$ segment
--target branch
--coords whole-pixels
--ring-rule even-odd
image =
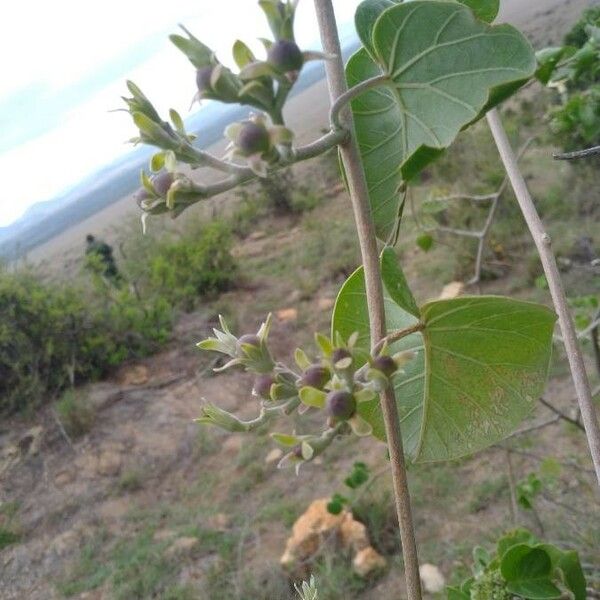
[[[473,202],[492,201],[486,220],[482,229],[478,231],[464,230],[445,227],[436,227],[437,231],[465,237],[472,237],[478,240],[474,275],[467,283],[467,285],[472,285],[480,282],[486,240],[496,217],[500,199],[504,192],[509,182],[508,174],[506,175],[498,189],[493,193],[485,195],[477,195],[457,194],[448,196],[440,199],[446,201],[451,200],[466,199]],[[517,160],[520,160],[534,139],[530,137],[521,147],[517,154]]]
[[[585,432],[583,425],[577,420],[570,417],[560,410],[553,405],[542,397],[540,397],[539,401],[556,415],[562,419],[568,422]]]
[[[578,341],[560,274],[555,257],[551,249],[551,240],[544,228],[536,209],[501,121],[497,110],[493,109],[487,115],[488,123],[510,180],[523,215],[533,238],[540,256],[562,333],[572,376],[575,387],[588,442],[598,482],[600,486],[600,427],[593,402],[590,385],[585,368],[583,357]]]
[[[356,140],[353,134],[346,143],[340,146],[340,155],[346,175],[359,241],[364,272],[372,345],[376,345],[386,334],[383,287],[379,263],[379,253],[371,211],[368,189],[360,154]],[[403,446],[394,390],[389,386],[381,395],[381,404],[392,473],[392,481],[403,552],[407,600],[422,600],[418,559]],[[333,104],[348,91],[335,15],[332,0],[314,0],[324,52],[336,57],[325,64],[331,102]],[[340,114],[349,131],[354,132],[352,116],[350,110],[343,110]]]
[[[565,153],[554,153],[552,157],[556,160],[575,160],[592,156],[600,155],[600,146],[596,146],[591,148],[578,151],[571,152]]]
[[[425,328],[425,324],[419,321],[419,322],[412,326],[401,330],[393,331],[383,338],[373,347],[372,354],[375,355],[382,349],[385,344],[389,345],[397,341],[414,333],[421,331]]]

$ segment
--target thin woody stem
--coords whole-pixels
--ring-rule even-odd
[[[363,263],[372,345],[376,345],[386,334],[382,281],[380,270],[377,243],[371,212],[367,185],[355,136],[352,117],[348,109],[340,113],[340,119],[352,134],[349,140],[340,145],[340,154],[344,167],[353,209]],[[389,386],[381,396],[381,406],[384,419],[391,466],[393,487],[402,543],[408,600],[418,600],[422,598],[417,551],[411,512],[410,500],[401,433],[394,392]],[[331,0],[314,0],[324,52],[336,57],[326,62],[326,72],[331,102],[335,103],[348,89],[344,70],[335,14]]]
[[[419,322],[414,325],[401,330],[394,331],[389,334],[378,342],[373,348],[372,351],[373,355],[375,355],[382,349],[384,345],[388,345],[393,343],[397,341],[414,333],[419,332],[425,329],[425,323]]]
[[[503,126],[497,110],[493,109],[487,114],[487,120],[525,220],[534,239],[544,270],[555,309],[557,313],[576,393],[597,479],[600,486],[600,428],[592,399],[591,389],[583,358],[556,260],[551,248],[551,239],[545,230],[536,209]]]

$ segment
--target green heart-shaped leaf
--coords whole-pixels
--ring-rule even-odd
[[[352,102],[356,131],[369,191],[372,210],[378,237],[387,240],[393,231],[401,203],[400,188],[403,180],[408,181],[452,143],[458,133],[516,90],[535,73],[536,62],[533,50],[522,34],[509,25],[490,26],[476,19],[469,7],[452,2],[418,0],[402,4],[394,4],[381,12],[373,25],[372,20],[384,3],[369,4],[360,15],[359,34],[368,44],[351,57],[346,68],[348,82],[351,87],[374,76],[387,75],[387,83],[362,94]]]
[[[551,600],[561,598],[563,593],[554,585],[551,579],[552,571],[552,561],[548,553],[541,547],[532,547],[526,544],[519,544],[509,549],[502,559],[500,566],[501,574],[507,582],[507,591],[529,600]]]
[[[552,334],[556,317],[552,311],[540,305],[493,296],[478,296],[431,302],[420,308],[421,320],[425,326],[423,333],[415,333],[392,345],[392,351],[412,350],[417,354],[393,380],[396,394],[405,450],[415,461],[426,462],[455,459],[492,445],[510,434],[531,411],[544,386],[550,359]],[[338,296],[333,314],[332,329],[343,337],[359,331],[357,346],[365,357],[370,345],[369,325],[363,272],[361,267],[346,281]],[[400,330],[416,324],[417,318],[400,307],[388,290],[397,283],[390,280],[389,270],[384,270],[386,323],[388,331]],[[373,436],[385,440],[384,424],[378,401],[360,403],[358,412],[373,427]]]

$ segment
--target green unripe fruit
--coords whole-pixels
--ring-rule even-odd
[[[346,421],[352,417],[356,412],[357,405],[356,400],[350,392],[337,390],[329,393],[326,400],[326,407],[328,415],[337,421]]]
[[[328,382],[331,377],[331,375],[328,369],[319,365],[312,365],[306,369],[299,381],[299,386],[302,387],[308,386],[320,389]]]
[[[257,124],[251,121],[245,121],[241,126],[235,140],[235,144],[240,151],[245,156],[249,156],[257,154],[262,154],[268,152],[270,148],[270,140],[269,133],[264,125]]]
[[[268,52],[268,62],[279,71],[284,73],[298,71],[302,68],[304,62],[304,58],[301,50],[295,42],[286,40],[280,40],[271,46]]]
[[[198,69],[196,73],[196,82],[198,90],[201,94],[203,93],[212,91],[211,77],[213,73],[214,67],[212,66],[207,66]]]
[[[153,177],[151,181],[156,192],[160,197],[165,197],[174,181],[174,175],[169,172],[165,171]]]
[[[268,375],[262,375],[256,378],[253,388],[254,393],[261,398],[266,400],[271,399],[270,392],[271,386],[276,382],[275,378],[271,375],[267,374]]]
[[[237,342],[238,351],[243,352],[242,347],[244,345],[250,345],[259,348],[261,344],[260,338],[254,334],[247,334],[240,337]]]
[[[372,367],[377,370],[383,373],[387,377],[391,377],[397,370],[397,366],[393,359],[389,356],[384,355],[380,356],[372,360]]]

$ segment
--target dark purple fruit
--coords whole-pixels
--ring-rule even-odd
[[[165,197],[167,194],[174,180],[174,176],[171,172],[164,171],[152,177],[152,182],[155,192],[161,197]]]
[[[198,90],[201,93],[208,92],[212,91],[211,78],[213,73],[214,67],[212,66],[207,66],[201,68],[197,70],[196,75],[196,82]]]
[[[140,208],[142,207],[142,202],[146,200],[150,197],[150,195],[147,190],[143,187],[138,190],[137,190],[133,196],[134,201],[135,201]]]
[[[292,451],[292,455],[296,458],[301,459],[303,459],[302,448],[303,447],[299,444],[294,447]]]
[[[268,52],[268,62],[278,70],[284,73],[298,71],[302,68],[304,62],[304,58],[301,50],[295,42],[286,40],[280,40],[271,46]]]
[[[329,370],[321,365],[312,365],[306,369],[299,381],[299,385],[302,387],[307,386],[319,389],[323,388],[326,383],[328,382],[331,377]]]
[[[383,355],[379,356],[372,361],[372,367],[383,373],[387,377],[389,377],[395,373],[397,369],[397,366],[393,359],[389,356]]]
[[[332,391],[327,395],[326,405],[327,413],[333,418],[338,421],[345,421],[351,418],[355,414],[357,406],[355,397],[350,392],[344,391]]]
[[[270,141],[269,134],[265,126],[250,121],[243,123],[236,137],[235,144],[244,156],[249,156],[268,152],[270,148]]]
[[[341,361],[352,357],[350,351],[344,348],[338,348],[333,350],[332,357],[332,361],[334,365]]]
[[[250,345],[259,348],[261,344],[260,339],[257,335],[253,334],[247,334],[240,337],[237,342],[238,351],[242,351],[242,345]]]
[[[253,389],[256,395],[264,399],[271,399],[270,392],[271,386],[276,382],[275,378],[271,375],[267,374],[268,375],[261,375],[257,377],[254,383]]]

